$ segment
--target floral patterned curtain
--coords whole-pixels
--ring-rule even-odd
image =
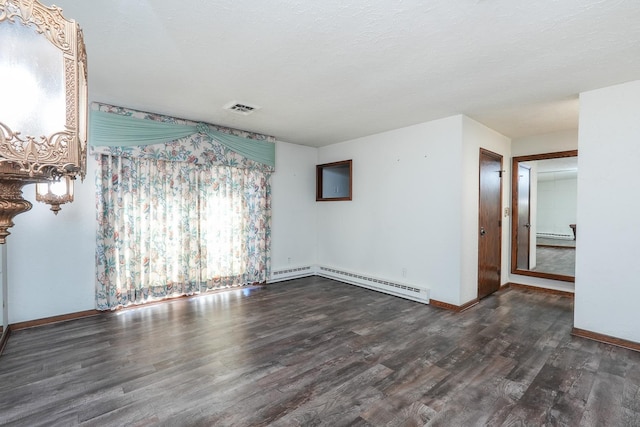
[[[241,157],[199,133],[170,143],[133,147],[93,147],[100,167],[96,176],[97,196],[97,268],[96,307],[105,310],[175,296],[193,294],[226,287],[265,282],[269,274],[270,262],[270,177],[272,168]],[[157,117],[146,115],[147,120]]]

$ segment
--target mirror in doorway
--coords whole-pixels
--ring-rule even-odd
[[[578,231],[576,223],[577,183],[577,150],[515,157],[512,167],[512,216],[511,273],[574,282],[575,278],[575,251]]]

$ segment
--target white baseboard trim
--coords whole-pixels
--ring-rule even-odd
[[[430,294],[429,289],[415,285],[402,283],[389,280],[377,278],[362,274],[347,271],[340,269],[324,266],[318,266],[316,275],[329,278],[354,285],[363,287],[392,295],[423,303],[428,304],[430,299]]]

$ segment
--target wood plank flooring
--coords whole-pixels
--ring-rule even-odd
[[[459,314],[318,277],[312,277],[259,288],[249,288],[13,332],[0,362],[0,424],[24,426],[148,426],[155,425],[178,426],[451,426],[500,425],[640,426],[640,353],[570,336],[572,325],[572,300],[566,297],[519,290],[502,291]]]
[[[536,267],[532,271],[564,275],[567,276],[575,276],[575,253],[576,251],[574,247],[559,247],[537,246],[536,252],[537,262]]]

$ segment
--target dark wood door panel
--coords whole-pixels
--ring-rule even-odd
[[[501,200],[502,188],[502,156],[480,148],[480,180],[479,199],[478,274],[478,298],[482,298],[498,290],[500,286],[500,282],[502,226],[501,219],[502,204]]]

